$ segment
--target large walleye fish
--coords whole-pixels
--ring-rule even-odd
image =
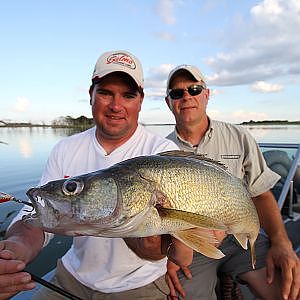
[[[30,189],[26,192],[32,202],[36,212],[23,218],[32,225],[40,227],[46,231],[70,236],[87,235],[106,237],[141,237],[164,234],[170,234],[195,250],[211,258],[220,258],[225,255],[212,244],[213,236],[208,229],[222,230],[229,234],[233,234],[243,248],[247,249],[249,240],[253,268],[255,264],[255,257],[254,244],[260,228],[258,216],[255,207],[243,182],[229,173],[223,165],[205,157],[182,151],[169,151],[156,155],[136,157],[119,163],[109,168],[71,178],[52,181],[40,187]]]

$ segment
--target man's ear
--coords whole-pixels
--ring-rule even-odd
[[[141,94],[141,105],[143,102],[144,98],[144,94],[145,93]]]
[[[144,98],[144,94],[142,94],[141,97],[139,105],[140,107],[139,106],[139,111],[141,111],[142,105]]]
[[[210,93],[210,89],[207,88],[205,91],[206,91],[206,106],[208,104]]]
[[[92,105],[92,98],[94,86],[95,85],[91,85],[89,89],[90,101],[90,105]]]
[[[165,97],[165,101],[171,111],[172,111],[172,107],[170,101],[171,100],[167,97]]]

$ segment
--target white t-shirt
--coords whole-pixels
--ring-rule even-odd
[[[166,273],[166,259],[155,261],[150,261],[139,258],[135,253],[128,248],[122,238],[106,238],[87,236],[73,238],[73,244],[69,251],[63,256],[62,261],[65,267],[78,281],[94,290],[98,290],[105,293],[116,292],[132,289],[147,285]],[[173,142],[164,138],[158,136],[146,130],[143,126],[139,125],[133,136],[125,143],[108,155],[98,142],[95,136],[95,127],[81,133],[65,138],[56,144],[49,157],[41,180],[41,184],[68,176],[74,176],[106,168],[126,159],[144,155],[150,155],[169,150],[179,149]],[[46,241],[53,235],[46,232]]]

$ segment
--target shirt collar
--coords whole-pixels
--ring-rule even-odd
[[[203,139],[202,139],[200,143],[208,138],[209,139],[211,139],[212,138],[215,124],[214,120],[213,120],[208,117],[209,125],[208,129],[205,134]],[[177,140],[179,141],[184,145],[188,146],[189,147],[197,148],[198,144],[197,146],[193,145],[189,142],[185,140],[181,137],[180,136],[177,131],[176,126],[175,129],[175,135]]]

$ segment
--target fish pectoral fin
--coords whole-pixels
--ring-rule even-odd
[[[157,208],[159,214],[162,218],[166,218],[182,220],[195,226],[196,227],[200,227],[209,229],[222,230],[227,230],[227,226],[223,223],[216,219],[207,216],[189,212],[169,208],[161,207],[157,207]]]
[[[192,230],[189,230],[179,231],[173,234],[172,235],[179,240],[194,250],[208,257],[215,259],[219,259],[225,256],[222,251],[221,251],[212,244],[209,243],[206,236],[204,236],[200,235],[191,229]]]
[[[214,231],[206,228],[196,227],[194,228],[193,228],[182,231],[180,232],[188,232],[189,235],[200,239],[204,242],[211,244],[215,244],[219,242],[218,241],[215,236]]]
[[[235,233],[233,234],[236,239],[242,247],[246,250],[248,249],[248,234],[244,233]]]

